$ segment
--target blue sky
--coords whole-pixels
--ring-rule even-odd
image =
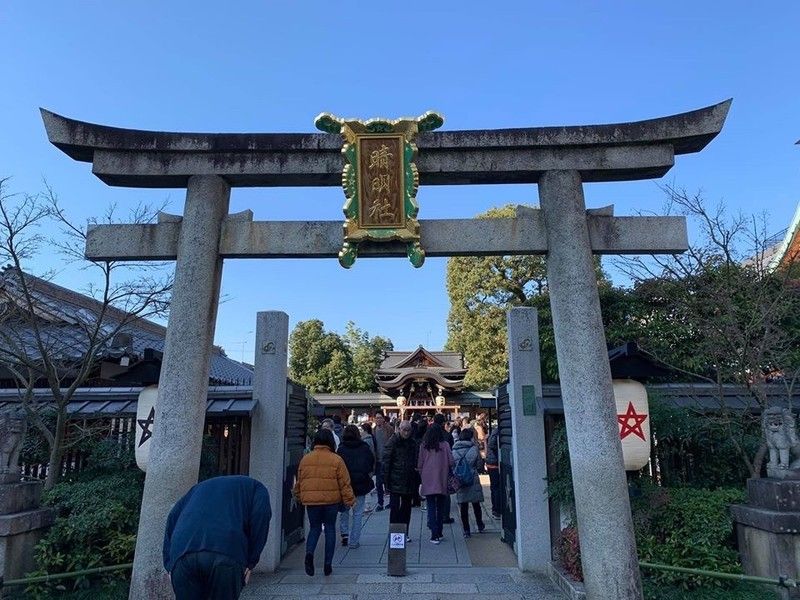
[[[171,212],[182,212],[181,191],[110,188],[91,175],[89,164],[74,162],[47,142],[37,108],[41,106],[73,118],[117,126],[168,131],[311,132],[318,112],[357,117],[418,115],[431,108],[445,115],[445,130],[623,122],[673,114],[734,98],[723,133],[700,154],[681,156],[664,180],[722,201],[732,210],[767,215],[773,232],[787,227],[800,195],[800,79],[797,75],[800,3],[704,2],[398,2],[387,5],[375,2],[30,2],[19,0],[0,5],[0,176],[12,176],[11,191],[38,192],[45,177],[77,220],[84,220],[115,201],[123,209],[141,201],[169,201]],[[320,317],[328,328],[342,332],[348,319],[370,332],[392,338],[396,348],[441,347],[446,339],[447,298],[444,283],[445,259],[428,259],[421,270],[400,259],[360,260],[347,272],[334,260],[226,262],[216,339],[234,358],[251,360],[256,311],[285,310],[291,322]],[[339,188],[233,189],[231,212],[252,208],[256,219],[341,219],[343,197]],[[420,218],[470,217],[495,205],[537,202],[535,186],[421,187]],[[618,215],[661,209],[665,198],[654,181],[586,185],[587,206],[615,204]],[[80,288],[81,278],[49,254],[30,266],[35,272],[58,267],[57,283]]]

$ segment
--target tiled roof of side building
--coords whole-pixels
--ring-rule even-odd
[[[74,356],[86,351],[88,343],[81,325],[91,321],[102,307],[101,303],[88,296],[26,273],[25,277],[36,303],[37,315],[41,317],[43,335],[57,339],[60,351]],[[105,350],[107,357],[118,357],[127,352],[140,356],[149,348],[163,353],[167,327],[145,319],[137,319],[124,327],[120,333],[127,334],[124,346],[114,347],[109,343]],[[253,372],[252,367],[229,358],[219,346],[213,346],[210,368],[210,383],[220,385],[251,385]],[[0,275],[0,291],[3,297],[0,301],[22,301],[18,273],[7,266]],[[123,311],[108,306],[106,311],[109,328],[130,316]],[[24,331],[19,324],[17,335],[30,346],[29,355],[35,355],[34,333]]]

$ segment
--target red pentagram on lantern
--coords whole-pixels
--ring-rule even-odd
[[[623,414],[617,414],[618,423],[621,425],[620,438],[621,440],[626,438],[629,434],[634,434],[641,438],[644,442],[646,439],[642,427],[642,423],[648,418],[648,414],[637,414],[631,402],[628,403],[627,411]],[[630,424],[632,420],[634,424]]]

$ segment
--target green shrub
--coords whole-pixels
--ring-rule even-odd
[[[745,500],[743,490],[726,488],[715,490],[707,490],[692,488],[658,488],[651,485],[644,488],[641,495],[633,500],[632,505],[639,557],[643,561],[676,566],[732,573],[742,572],[735,546],[734,529],[728,506]],[[656,583],[667,585],[677,584],[687,588],[725,585],[720,580],[653,570],[647,574]]]
[[[565,423],[561,421],[555,425],[551,441],[550,453],[554,476],[547,478],[546,493],[561,510],[566,512],[566,520],[571,524],[575,524],[575,505],[574,492]]]
[[[661,485],[668,487],[685,485],[704,488],[733,487],[744,486],[750,473],[742,459],[742,451],[748,456],[753,457],[761,443],[761,432],[759,420],[749,414],[735,413],[731,415],[715,412],[704,414],[661,401],[654,392],[650,398],[650,417],[654,436],[658,442],[653,453],[657,459],[658,475]]]
[[[43,496],[43,504],[52,507],[56,514],[55,523],[35,548],[37,569],[29,576],[62,573],[132,562],[134,552],[145,474],[136,467],[132,439],[126,444],[119,444],[117,440],[101,439],[88,439],[83,446],[88,452],[87,465],[83,470],[57,485]],[[50,584],[34,585],[26,589],[26,598],[41,600],[53,598],[90,599],[111,599],[127,597],[129,571],[119,571],[111,573],[56,581]],[[218,475],[217,450],[211,437],[204,436],[199,477],[202,480]]]
[[[144,474],[134,464],[132,449],[123,452],[116,443],[102,441],[94,443],[87,461],[88,467],[70,480],[60,483],[44,495],[42,503],[54,509],[56,516],[54,524],[35,548],[37,571],[31,574],[63,573],[103,566],[122,564],[132,561],[144,478]],[[94,583],[88,576],[58,581],[48,585],[32,586],[27,592],[30,597],[48,598],[51,593],[59,597],[69,590],[86,590]],[[103,587],[114,586],[121,578],[128,579],[128,572],[121,572],[100,576]],[[101,592],[94,588],[93,597],[101,598]]]
[[[644,573],[643,585],[644,599],[649,600],[769,600],[775,597],[772,586],[754,585],[739,583],[724,587],[704,587],[690,590],[677,586],[667,586],[647,577],[647,573]]]

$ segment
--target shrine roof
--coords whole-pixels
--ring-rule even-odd
[[[465,369],[463,356],[460,352],[440,351],[428,351],[421,344],[416,350],[410,351],[394,351],[386,352],[378,370],[396,370],[410,367],[417,362],[424,363],[431,368],[443,368],[451,370],[454,369],[458,370]]]
[[[93,298],[29,274],[23,273],[34,301],[36,314],[40,319],[39,329],[43,338],[52,341],[51,347],[57,349],[67,359],[74,359],[87,351],[88,345],[85,326],[94,322],[103,305]],[[147,350],[163,353],[166,339],[166,327],[145,319],[135,319],[128,324],[103,348],[103,360],[116,360],[125,355],[131,356],[135,359],[144,357]],[[221,347],[213,346],[212,351],[209,379],[211,385],[244,385],[252,383],[253,368],[227,357]],[[0,306],[6,302],[15,303],[21,307],[26,306],[17,271],[9,267],[0,272]],[[36,340],[32,329],[21,323],[16,326],[15,335],[19,338],[18,342],[26,344],[26,354],[33,359],[38,355]],[[104,323],[109,328],[131,316],[116,308],[106,306]]]
[[[779,267],[786,267],[795,262],[800,258],[800,203],[798,203],[792,222],[786,230],[782,240],[767,252],[770,253],[768,265],[768,269],[775,269]]]

